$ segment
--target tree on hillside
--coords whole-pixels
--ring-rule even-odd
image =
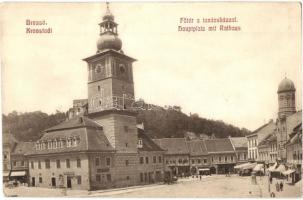
[[[3,132],[9,132],[19,140],[22,141],[33,141],[39,139],[42,135],[43,130],[44,130],[61,122],[65,120],[66,118],[66,114],[58,111],[54,114],[49,115],[40,111],[21,113],[19,113],[15,111],[12,112],[7,115],[2,115],[3,128]]]

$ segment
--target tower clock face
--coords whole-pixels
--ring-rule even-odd
[[[125,67],[125,65],[123,64],[119,64],[119,70],[121,74],[124,74],[126,70]]]
[[[97,64],[95,68],[95,73],[100,73],[104,71],[104,65],[100,64]]]

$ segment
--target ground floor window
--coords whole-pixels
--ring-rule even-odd
[[[101,177],[98,173],[96,176],[96,180],[97,182],[101,182]]]
[[[39,177],[39,183],[42,183],[42,177]]]
[[[143,173],[140,173],[140,181],[143,182],[144,181],[144,177]]]
[[[147,173],[144,174],[145,178],[145,182],[149,181],[148,180]]]
[[[107,174],[107,181],[110,182],[111,182],[111,174]]]
[[[82,182],[81,176],[77,176],[77,183],[79,186]]]

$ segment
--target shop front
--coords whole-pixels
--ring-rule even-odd
[[[11,171],[10,175],[9,176],[9,180],[12,181],[16,181],[22,184],[27,183],[28,183],[28,179],[27,172],[24,170],[20,170],[22,171]]]

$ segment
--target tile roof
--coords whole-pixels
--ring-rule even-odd
[[[213,139],[205,140],[205,144],[208,152],[211,153],[219,153],[230,152],[234,152],[234,149],[232,144],[229,138],[223,138],[219,139]]]
[[[277,136],[273,133],[268,135],[263,139],[263,140],[259,142],[258,147],[269,145],[270,142],[277,141]]]
[[[138,138],[141,139],[142,139],[142,144],[143,142],[142,148],[138,148],[139,151],[165,151],[150,138],[145,134],[143,129],[139,129],[138,127],[137,131],[138,129]]]
[[[14,146],[15,144],[19,142],[12,134],[7,132],[3,132],[2,135],[2,144],[5,145],[9,145]]]
[[[85,117],[77,117],[67,121],[66,121],[45,131],[46,133],[38,140],[41,141],[56,140],[65,139],[71,137],[75,137],[79,138],[79,143],[77,146],[51,149],[35,150],[35,144],[34,142],[32,151],[28,152],[29,155],[36,154],[62,153],[67,152],[91,151],[115,151],[113,147],[110,144],[102,129],[102,127],[92,120]]]
[[[195,140],[187,141],[187,143],[190,153],[190,155],[194,156],[203,155],[207,155],[208,153],[207,149],[206,148],[206,144],[205,146],[204,140],[196,139],[198,140]]]
[[[263,125],[254,131],[252,131],[254,132],[246,137],[248,137],[255,134],[256,136],[257,134],[258,141],[262,141],[263,140],[269,135],[275,133],[276,128],[276,124],[272,121],[271,121],[268,123]]]
[[[12,153],[12,154],[16,154],[23,155],[27,154],[27,153],[32,151],[34,147],[35,142],[18,142],[15,147]]]
[[[58,131],[56,130],[69,129],[74,128],[87,127],[98,128],[102,129],[102,126],[98,124],[92,120],[86,117],[82,116],[78,116],[63,122],[57,125],[45,130],[45,132]]]
[[[248,146],[248,141],[246,137],[232,137],[228,138],[230,139],[233,145],[236,149],[242,149],[246,148],[247,150]]]
[[[288,135],[292,133],[295,127],[297,127],[301,122],[302,124],[302,111],[299,111],[291,115],[286,118],[286,122],[287,126],[286,125],[287,133]]]
[[[185,138],[163,138],[161,139],[153,139],[154,142],[159,145],[162,149],[166,150],[166,153],[164,153],[168,155],[183,154],[189,154],[189,151]]]
[[[290,144],[295,144],[301,142],[302,144],[302,123],[299,123],[293,130],[293,132],[289,135],[290,137],[288,141],[287,140],[287,145]]]

